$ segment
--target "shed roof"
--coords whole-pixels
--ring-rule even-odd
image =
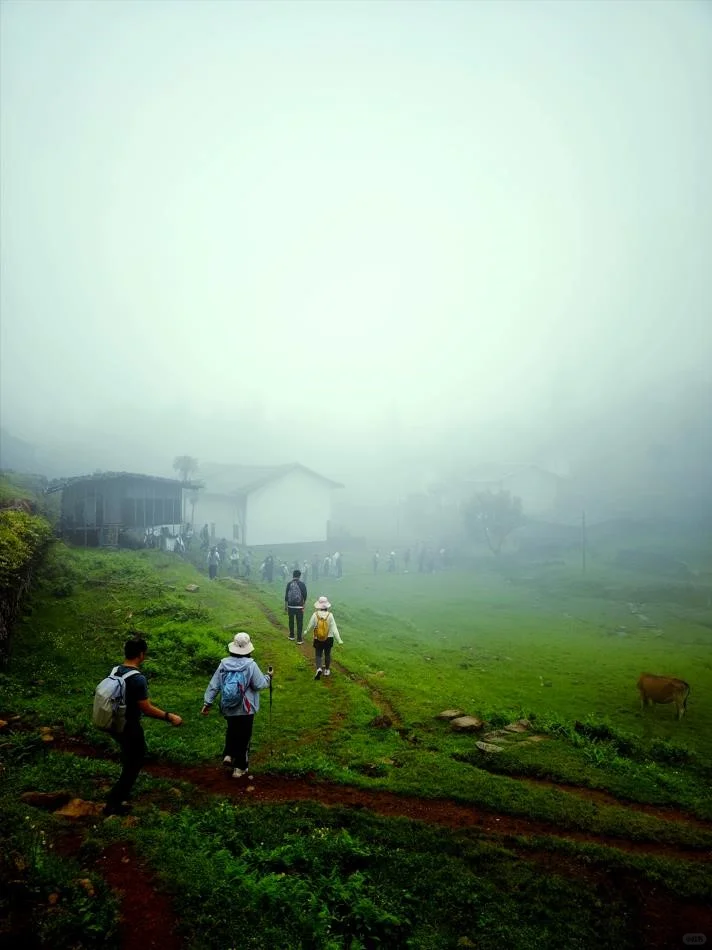
[[[46,492],[52,492],[64,490],[67,486],[85,482],[95,482],[125,479],[136,479],[186,488],[194,487],[192,482],[185,482],[172,478],[126,472],[100,472],[89,475],[74,476],[60,480],[57,484],[50,485]]]
[[[267,484],[295,471],[300,471],[334,488],[342,488],[342,484],[319,474],[298,463],[270,466],[261,466],[218,464],[201,466],[201,472],[206,484],[206,490],[212,493],[245,495]]]

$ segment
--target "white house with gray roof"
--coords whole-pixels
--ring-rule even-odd
[[[332,492],[343,485],[296,463],[274,466],[248,466],[223,464],[201,465],[200,475],[205,485],[204,489],[188,495],[188,506],[196,533],[207,523],[212,537],[247,546],[317,542],[326,541],[331,511]]]

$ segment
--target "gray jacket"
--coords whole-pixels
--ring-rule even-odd
[[[249,702],[251,709],[249,713],[243,707],[238,710],[226,712],[221,706],[221,712],[225,715],[247,715],[256,713],[259,708],[259,691],[268,687],[270,683],[270,677],[262,673],[255,661],[249,656],[234,656],[230,655],[222,660],[212,677],[204,695],[204,704],[212,705],[216,696],[221,690],[224,674],[228,671],[249,669],[250,673],[249,683],[245,691],[246,698]]]

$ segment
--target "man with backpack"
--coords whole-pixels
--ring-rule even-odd
[[[287,585],[285,591],[285,609],[288,614],[289,632],[289,640],[295,641],[295,619],[296,621],[297,643],[303,643],[303,628],[304,612],[307,595],[306,585],[301,580],[301,573],[300,569],[294,569],[292,578]]]
[[[327,677],[331,675],[330,665],[331,651],[334,641],[344,644],[331,611],[331,605],[326,596],[320,596],[314,605],[315,609],[307,628],[307,634],[314,630],[314,642],[316,671],[314,679],[319,680],[322,674]]]
[[[164,720],[175,726],[182,725],[182,719],[179,715],[162,710],[152,704],[148,697],[147,679],[138,671],[148,652],[147,642],[138,631],[124,644],[124,663],[114,668],[107,680],[117,680],[109,723],[104,726],[113,736],[120,746],[122,771],[117,781],[109,792],[103,815],[127,814],[131,808],[125,803],[141,770],[146,754],[145,736],[141,724],[142,716]],[[98,724],[101,711],[101,698],[99,694],[106,683],[106,679],[98,686],[95,701],[94,721]]]
[[[236,634],[227,648],[230,656],[222,659],[206,690],[201,715],[208,716],[217,693],[221,693],[220,710],[226,721],[226,732],[223,756],[223,764],[232,768],[232,777],[238,779],[247,773],[249,745],[252,735],[255,715],[259,708],[259,691],[270,686],[273,674],[271,666],[265,676],[252,658],[254,648],[247,632],[241,632]]]

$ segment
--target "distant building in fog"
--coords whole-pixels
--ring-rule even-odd
[[[196,532],[207,523],[212,538],[223,538],[248,546],[326,541],[331,513],[332,492],[342,485],[299,464],[294,463],[276,466],[202,465],[200,473],[206,487],[197,494],[192,516]]]
[[[60,530],[63,538],[70,542],[87,546],[116,546],[128,540],[127,535],[133,534],[135,542],[142,537],[146,529],[161,526],[173,526],[178,531],[182,520],[182,494],[185,484],[175,479],[130,473],[108,472],[70,478],[54,486],[49,491],[62,491]]]

